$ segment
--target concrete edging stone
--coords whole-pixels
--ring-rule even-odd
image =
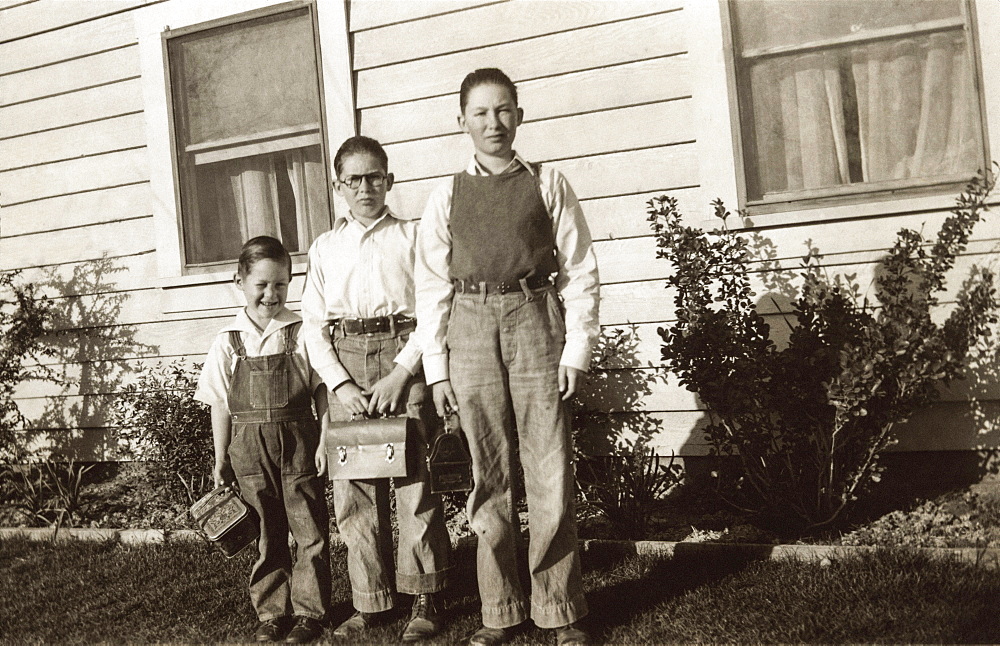
[[[610,552],[639,555],[653,555],[671,558],[677,558],[715,554],[746,558],[752,560],[787,560],[794,559],[828,565],[833,561],[854,554],[885,549],[897,549],[926,554],[935,557],[951,558],[990,569],[1000,569],[1000,548],[979,548],[895,547],[786,544],[761,544],[681,541],[634,541],[599,539],[580,539],[579,544],[582,553]],[[74,528],[0,528],[0,539],[24,538],[31,541],[108,541],[131,545],[175,543],[206,540],[197,530]],[[475,536],[464,536],[453,541],[454,546],[475,545]],[[331,543],[339,544],[342,540],[336,535],[331,535]]]

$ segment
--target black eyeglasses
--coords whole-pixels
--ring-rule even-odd
[[[385,183],[387,179],[387,175],[380,173],[372,173],[364,175],[350,175],[343,178],[340,181],[352,189],[356,189],[360,187],[363,180],[367,180],[369,186],[375,189],[381,188]]]

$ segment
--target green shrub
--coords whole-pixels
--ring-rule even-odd
[[[789,344],[779,351],[755,302],[748,271],[752,258],[745,237],[726,227],[728,213],[720,200],[712,203],[723,227],[709,233],[682,225],[675,198],[664,197],[650,202],[649,219],[658,243],[657,257],[667,259],[674,267],[666,286],[675,290],[676,322],[658,331],[662,339],[662,358],[684,386],[698,394],[710,418],[705,434],[716,455],[733,456],[739,463],[738,479],[726,491],[731,502],[787,517],[807,528],[831,523],[880,477],[879,455],[895,441],[894,427],[937,397],[937,385],[964,377],[969,347],[990,334],[988,326],[995,322],[996,299],[993,273],[978,267],[963,287],[948,318],[940,325],[931,318],[947,275],[985,209],[994,180],[990,173],[971,182],[932,242],[916,231],[901,229],[876,278],[874,301],[863,296],[854,276],[825,277],[815,249],[803,258],[801,291],[791,304]]]
[[[193,398],[194,391],[200,366],[189,367],[183,360],[166,364],[160,363],[122,390],[112,414],[112,423],[119,429],[119,437],[126,455],[146,462],[155,483],[164,494],[179,502],[192,502],[213,487],[214,451],[209,407]]]
[[[36,361],[54,355],[54,350],[44,341],[52,332],[50,328],[53,314],[51,301],[39,295],[36,285],[20,280],[20,270],[0,272],[0,463],[18,462],[24,458],[24,448],[18,440],[17,432],[23,425],[24,419],[14,400],[14,393],[20,383],[30,379],[53,378],[43,366],[27,367],[25,362],[32,359]]]

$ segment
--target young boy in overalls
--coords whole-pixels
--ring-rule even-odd
[[[317,413],[325,419],[327,410],[326,391],[316,373],[311,370],[300,332],[301,318],[284,307],[291,278],[291,258],[279,240],[262,235],[246,242],[241,251],[235,282],[246,298],[246,307],[214,338],[198,382],[195,398],[211,406],[215,456],[214,478],[217,485],[238,483],[239,492],[260,518],[259,556],[252,569],[249,585],[251,601],[260,622],[255,634],[256,641],[310,642],[320,636],[330,603],[331,570],[328,543],[329,521],[324,482],[317,473],[325,469],[326,455],[320,444],[321,432],[312,407],[314,395]],[[289,530],[297,545],[294,560],[289,547]]]
[[[514,628],[530,616],[539,628],[555,628],[558,645],[588,644],[588,635],[575,622],[587,613],[581,578],[574,510],[574,481],[570,430],[564,402],[576,392],[598,334],[599,276],[590,235],[577,198],[559,171],[526,161],[512,149],[516,131],[523,118],[514,84],[502,71],[491,68],[470,73],[461,84],[459,125],[472,139],[476,152],[467,169],[444,181],[431,194],[421,222],[416,269],[417,311],[425,372],[439,415],[456,408],[471,448],[475,485],[467,504],[468,519],[478,538],[477,564],[483,627],[470,638],[471,644],[492,645],[509,641]],[[523,468],[529,516],[528,568],[531,579],[531,613],[518,573],[519,526],[510,488],[518,455]]]
[[[306,340],[314,366],[332,393],[330,416],[344,421],[355,415],[401,413],[430,423],[430,404],[420,369],[421,352],[410,336],[415,327],[413,272],[417,222],[399,219],[384,203],[393,181],[385,151],[376,140],[358,135],[345,141],[335,155],[335,190],[346,200],[350,212],[335,220],[333,229],[316,239],[309,250],[309,267],[302,301]],[[416,454],[407,476],[393,479],[399,535],[397,556],[394,562],[388,479],[332,481],[337,526],[348,548],[348,567],[356,613],[333,630],[336,638],[363,639],[365,630],[388,619],[396,591],[414,596],[410,619],[400,639],[405,642],[422,640],[439,632],[441,623],[433,595],[444,588],[450,547],[440,496],[431,493],[425,458],[427,437],[408,447]]]

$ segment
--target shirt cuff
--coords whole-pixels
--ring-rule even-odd
[[[449,379],[448,362],[448,355],[446,351],[442,353],[429,355],[424,353],[423,360],[425,379],[428,386]]]
[[[591,356],[591,350],[588,344],[583,345],[567,342],[564,347],[560,360],[560,365],[574,368],[583,372],[589,372]]]
[[[209,406],[220,406],[226,408],[228,411],[228,403],[225,398],[221,398],[211,393],[200,390],[196,390],[193,396],[195,400],[203,403]]]

